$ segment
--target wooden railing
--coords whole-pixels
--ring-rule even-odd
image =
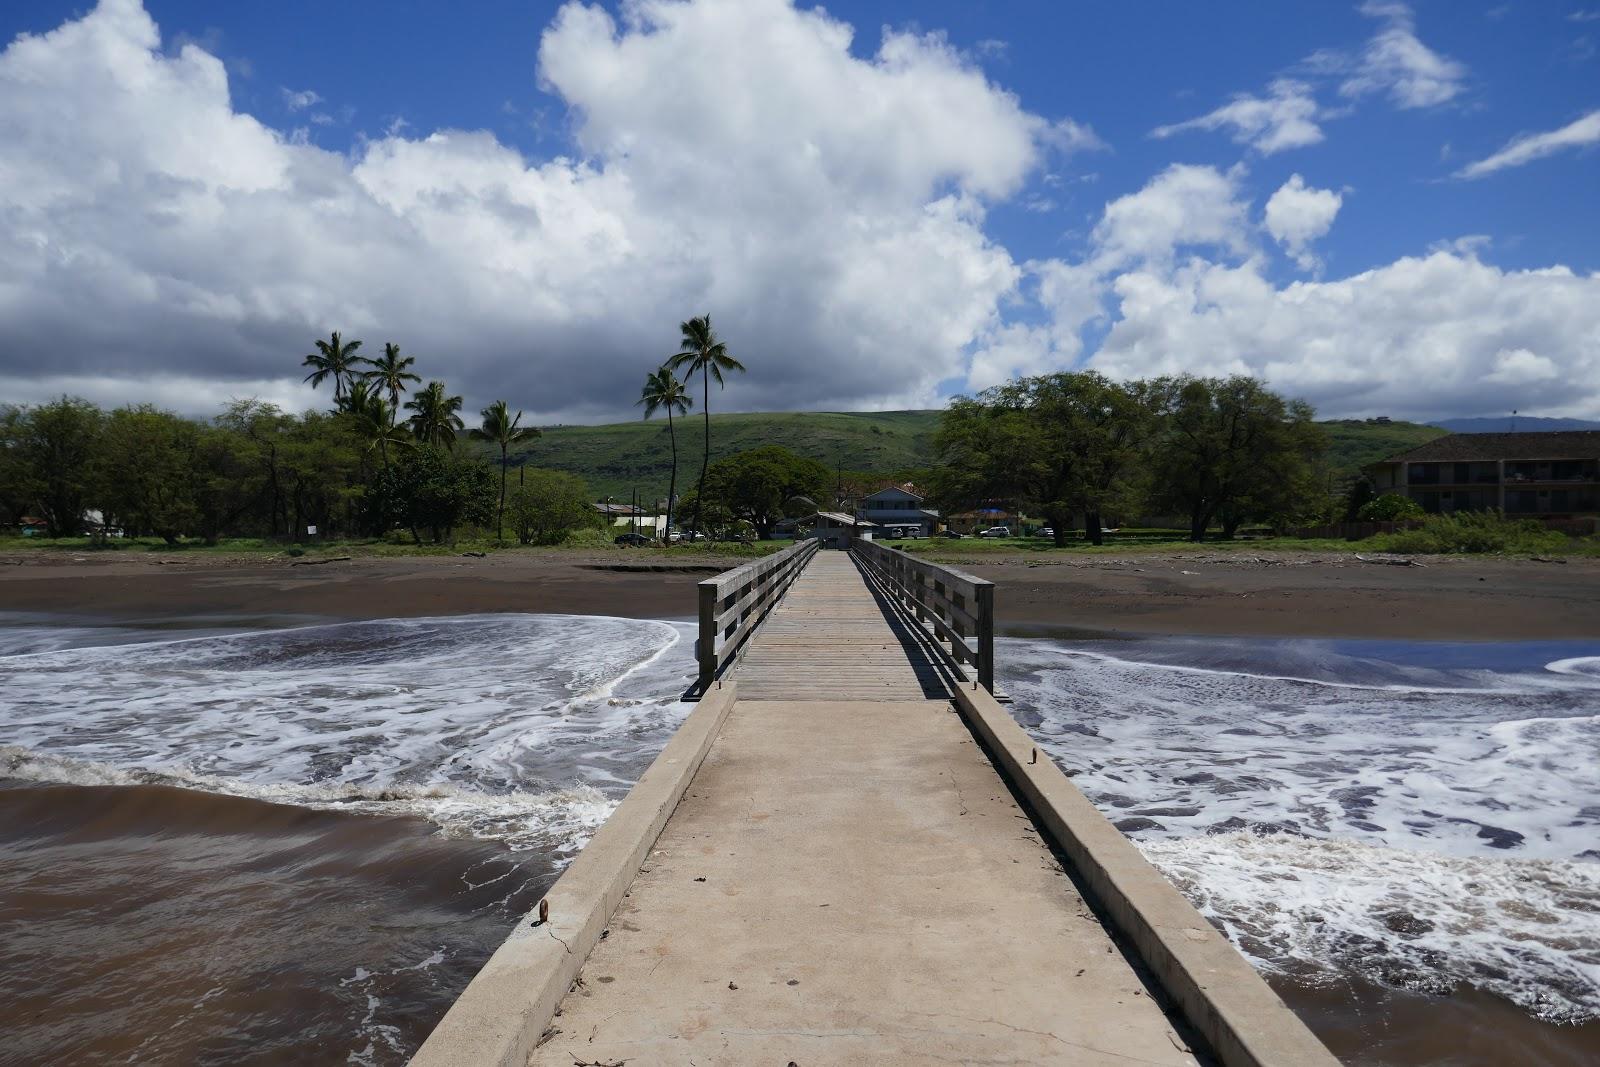
[[[953,661],[973,665],[979,684],[994,694],[994,584],[954,568],[933,564],[871,541],[854,540],[850,548],[882,582],[887,592],[901,601],[918,620],[928,625],[935,637],[949,645],[948,651]]]
[[[718,673],[733,657],[767,612],[774,606],[818,549],[820,543],[814,538],[807,538],[788,548],[698,583],[699,632],[696,653],[699,666],[698,689],[704,693]]]

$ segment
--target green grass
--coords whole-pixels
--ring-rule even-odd
[[[468,552],[564,555],[581,552],[614,555],[620,560],[661,560],[685,562],[700,559],[758,558],[791,545],[793,541],[773,541],[752,543],[714,542],[633,548],[615,545],[613,538],[626,530],[584,530],[558,545],[523,546],[510,539],[503,544],[477,531],[458,537],[454,543],[413,545],[412,540],[363,538],[297,544],[260,538],[224,538],[214,545],[189,540],[173,547],[159,538],[116,539],[104,545],[93,545],[87,537],[55,538],[0,537],[0,551],[25,551],[76,556],[162,553],[207,556],[258,556],[264,559],[279,557],[312,561],[336,556],[373,557],[458,556]]]
[[[1328,461],[1337,479],[1344,481],[1353,477],[1363,467],[1445,435],[1449,432],[1438,427],[1406,422],[1377,423],[1360,420],[1327,420],[1319,423],[1328,436]]]
[[[874,412],[796,412],[712,414],[713,459],[771,443],[848,472],[872,472],[886,477],[909,475],[934,463],[932,443],[942,413],[938,409]],[[636,489],[646,502],[667,496],[671,454],[666,421],[660,418],[615,424],[547,427],[525,451],[528,464],[566,471],[583,477],[596,500],[608,496],[628,502]],[[1337,480],[1347,481],[1363,466],[1445,434],[1440,428],[1404,422],[1381,424],[1353,419],[1321,422],[1329,437],[1328,461]],[[687,492],[698,476],[702,455],[703,423],[696,413],[678,421],[679,493]]]
[[[940,414],[937,410],[851,413],[803,412],[712,414],[712,460],[771,443],[846,471],[872,471],[888,475],[927,466],[932,460],[932,439]],[[670,482],[671,446],[664,418],[618,424],[546,427],[525,452],[529,465],[566,471],[583,477],[594,497],[629,501],[636,489],[644,502],[666,497]],[[698,477],[703,453],[704,422],[694,413],[676,421],[679,458],[679,494],[689,491]]]

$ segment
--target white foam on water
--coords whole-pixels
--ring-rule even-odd
[[[1583,1022],[1600,1017],[1600,863],[1465,857],[1382,847],[1345,840],[1234,832],[1218,835],[1140,841],[1141,849],[1201,911],[1263,968],[1317,984],[1353,974],[1377,983],[1439,993],[1467,984],[1500,996],[1551,1022]]]
[[[111,646],[64,649],[0,657],[0,776],[81,784],[163,784],[304,806],[425,817],[451,834],[503,840],[514,848],[545,847],[568,853],[582,846],[688,711],[678,699],[692,673],[683,624],[586,616],[496,615],[364,622]]]
[[[1074,780],[1196,904],[1262,966],[1310,980],[1356,974],[1395,984],[1435,989],[1465,982],[1498,994],[1547,1019],[1578,1022],[1600,1017],[1600,657],[1569,657],[1528,669],[1433,668],[1363,657],[1325,643],[1153,642],[1085,648],[1032,639],[1005,641],[999,657],[1018,719]],[[1412,645],[1404,659],[1428,658]]]

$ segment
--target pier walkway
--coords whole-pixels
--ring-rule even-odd
[[[1335,1062],[1240,958],[1083,798],[960,664],[993,655],[986,583],[872,545],[860,552],[818,552],[812,544],[763,560],[760,574],[712,579],[700,653],[719,657],[696,710],[624,803],[546,897],[546,911],[515,930],[419,1052],[414,1064],[654,1065],[1035,1064],[1288,1064],[1330,1067]]]

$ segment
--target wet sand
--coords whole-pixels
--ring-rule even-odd
[[[1351,554],[1174,553],[1087,557],[973,556],[957,564],[998,584],[997,608],[1001,623],[1010,628],[1034,625],[1169,634],[1406,638],[1424,640],[1517,640],[1600,637],[1600,559],[1575,559],[1566,564],[1462,557],[1436,559],[1416,568],[1361,563]],[[661,560],[646,554],[508,551],[482,558],[446,557],[361,558],[312,566],[240,557],[134,552],[60,556],[32,550],[0,554],[0,606],[9,611],[93,615],[133,621],[202,616],[364,619],[514,611],[608,615],[639,618],[685,618],[695,615],[695,583],[714,568],[739,565],[741,559]],[[670,570],[614,570],[618,567],[674,567]]]

